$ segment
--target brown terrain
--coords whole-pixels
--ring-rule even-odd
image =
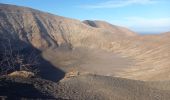
[[[0,36],[1,34],[0,43],[0,50],[6,42],[3,39],[7,37],[14,49],[20,51],[26,49],[28,54],[30,48],[34,49],[38,52],[37,54],[41,56],[39,68],[40,69],[39,78],[16,78],[8,76],[3,76],[0,79],[0,96],[30,98],[47,98],[63,100],[65,99],[72,100],[169,100],[170,96],[170,61],[170,32],[165,33],[161,33],[157,35],[140,35],[124,27],[113,25],[103,21],[92,21],[88,20],[82,21],[63,17],[55,15],[29,8],[12,5],[0,4]],[[21,92],[28,84],[30,86],[30,90]],[[7,89],[13,87],[11,92]],[[17,90],[17,87],[21,88],[21,90]],[[34,92],[38,94],[35,97]]]

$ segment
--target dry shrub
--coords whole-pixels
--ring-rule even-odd
[[[69,78],[78,76],[80,73],[79,71],[72,69],[67,73],[66,74],[64,78]]]
[[[13,43],[12,44],[11,39],[7,38],[2,38],[1,36],[0,40],[1,44],[0,42],[0,75],[7,75],[9,73],[17,71],[27,71],[32,72],[36,74],[39,72],[38,66],[38,62],[39,56],[38,56],[36,51],[32,49],[29,48],[29,46],[25,48],[24,46],[23,49],[19,43],[21,42]],[[19,45],[16,45],[17,44]]]
[[[35,74],[33,72],[23,71],[15,71],[9,74],[7,75],[11,77],[16,77],[29,78],[35,77]]]

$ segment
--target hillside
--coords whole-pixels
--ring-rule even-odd
[[[102,28],[102,29],[110,32],[116,35],[127,36],[134,36],[138,35],[134,32],[124,27],[113,25],[107,22],[103,21],[95,20],[96,21],[86,20],[82,22],[90,26],[97,28]]]
[[[35,47],[39,49],[43,49],[51,46],[56,47],[54,46],[67,45],[71,45],[75,46],[79,44],[84,44],[81,42],[85,42],[82,40],[92,37],[91,35],[98,35],[98,38],[104,38],[103,36],[109,37],[104,34],[106,33],[110,36],[114,37],[112,33],[110,32],[105,32],[105,30],[92,28],[86,25],[80,21],[73,19],[66,18],[59,16],[35,10],[30,8],[20,7],[18,6],[1,4],[0,7],[1,19],[1,34],[5,34],[4,33],[11,35],[14,37],[19,38],[24,41],[30,43]],[[87,42],[89,41],[84,41]]]
[[[170,32],[153,35],[155,34],[147,35],[140,35],[124,27],[113,25],[104,21],[95,20],[93,21],[89,20],[81,21],[56,15],[26,7],[4,4],[0,4],[0,73],[0,95],[18,99],[18,97],[35,99],[40,98],[47,99],[82,100],[86,99],[91,100],[114,100],[169,100],[170,96],[170,87],[169,83],[170,77]],[[33,78],[19,78],[6,76],[13,71],[15,66],[20,66],[15,70],[35,70],[37,76]],[[14,61],[24,63],[25,61],[24,67],[35,63],[36,69],[32,66],[26,69],[22,69],[20,63],[14,64],[9,64]],[[21,59],[17,61],[19,53],[21,55]],[[24,59],[29,60],[28,64]],[[9,58],[12,59],[10,62]]]

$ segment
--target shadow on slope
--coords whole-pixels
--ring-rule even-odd
[[[49,62],[44,59],[41,55],[41,51],[33,47],[29,42],[25,42],[19,39],[17,38],[19,37],[11,38],[9,34],[5,34],[7,35],[6,37],[11,40],[10,45],[13,50],[13,53],[18,53],[18,52],[22,55],[24,55],[24,58],[30,57],[32,52],[34,52],[34,55],[38,57],[34,58],[36,60],[38,69],[39,70],[38,75],[44,79],[50,80],[56,82],[57,82],[63,78],[65,74],[63,71],[55,67]],[[0,41],[0,54],[3,54],[4,52],[4,45],[6,46],[8,42],[3,38],[1,36]],[[15,69],[18,70],[19,70],[19,68]],[[1,59],[3,59],[2,56]],[[7,48],[8,50],[8,47]]]
[[[0,77],[0,100],[2,99],[2,100],[6,99],[4,100],[66,100],[68,99],[63,99],[59,97],[55,96],[55,88],[57,84],[57,83],[50,81],[39,78],[18,78],[10,77],[4,76],[6,77]]]
[[[12,82],[11,80],[7,80],[1,79],[0,82],[1,86],[0,84],[0,95],[5,97],[8,99],[16,99],[16,100],[24,98],[35,98],[33,99],[40,98],[46,98],[50,99],[51,97],[51,99],[54,97],[50,96],[46,95],[48,94],[44,94],[37,90],[33,85],[34,84],[28,84],[22,83]]]

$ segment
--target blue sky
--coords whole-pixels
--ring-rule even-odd
[[[170,0],[0,0],[0,3],[4,3],[17,5],[30,7],[33,8],[52,13],[54,14],[63,16],[77,19],[82,20],[90,19],[91,20],[102,20],[107,21],[113,24],[127,27],[134,31],[141,33],[159,33],[163,32],[170,31]]]

